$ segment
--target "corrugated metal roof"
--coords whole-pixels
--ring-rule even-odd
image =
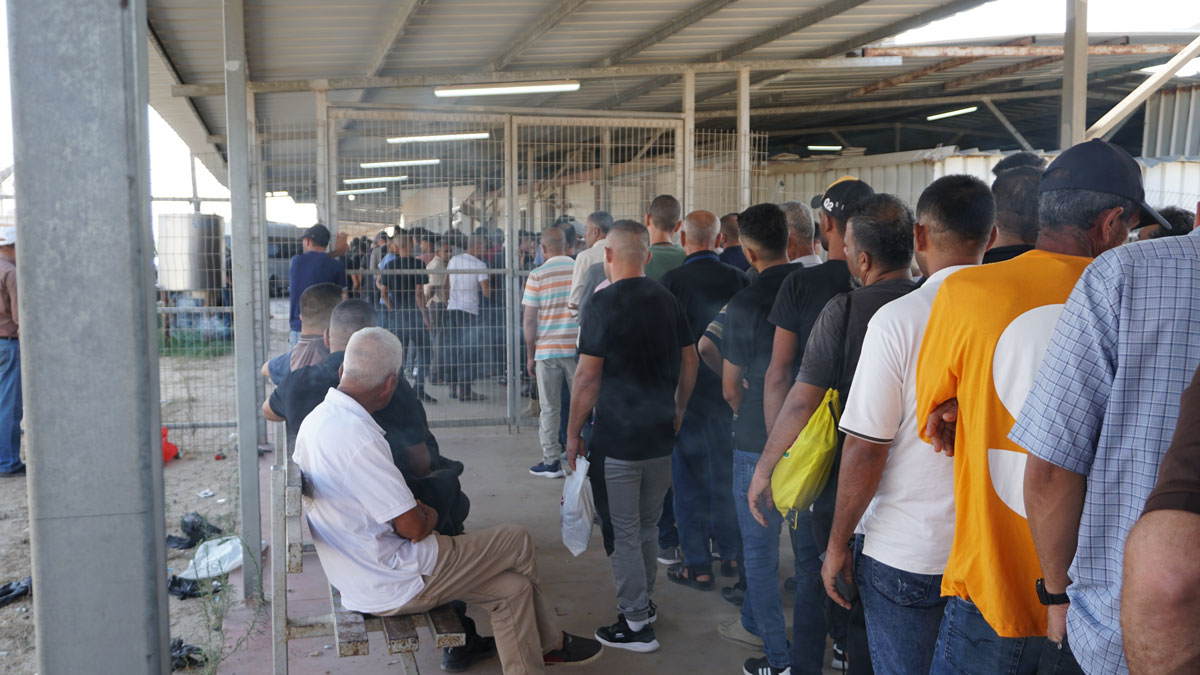
[[[481,72],[559,6],[562,0],[343,0],[245,0],[248,71],[252,82],[380,75]],[[658,41],[625,56],[622,65],[689,63],[715,59],[715,55],[825,7],[849,8],[747,50],[733,49],[735,59],[804,58],[944,7],[969,7],[970,0],[738,0],[728,3]],[[167,59],[151,66],[151,102],[196,153],[213,155],[212,137],[224,135],[224,99],[220,95],[185,99],[171,96],[170,85],[223,83],[222,4],[211,0],[149,0],[146,14]],[[591,66],[672,21],[709,4],[706,0],[586,0],[513,56],[503,68],[512,71]],[[944,82],[1029,60],[1020,58],[986,58],[855,99],[846,98],[855,88],[939,62],[938,58],[905,58],[902,66],[797,71],[754,88],[755,107],[979,92],[983,88],[1055,86],[1062,69],[1057,63],[941,92]],[[557,95],[546,105],[556,108],[594,109],[647,82],[656,87],[615,107],[624,111],[678,110],[681,93],[679,78],[623,77],[584,80],[579,92]],[[260,124],[280,128],[313,128],[316,120],[312,94],[301,92],[257,94],[256,113]],[[329,92],[330,104],[353,104],[365,99],[376,103],[442,104],[427,87],[403,89]],[[697,96],[732,87],[733,73],[703,73],[696,76]],[[550,97],[508,96],[464,100],[467,105],[526,106],[549,101]],[[1103,56],[1088,60],[1092,73],[1146,61],[1146,56]],[[734,106],[731,92],[698,101],[698,110],[728,109]],[[794,119],[754,118],[753,127],[766,129],[798,126]],[[1134,43],[1187,42],[1178,35],[1134,35]],[[400,9],[415,6],[401,34],[392,42]],[[1022,101],[1004,109],[1041,110],[1041,101]],[[1037,44],[1060,44],[1060,36],[1039,36]],[[706,126],[727,127],[732,120],[712,120]],[[813,116],[805,126],[840,116]],[[173,81],[167,61],[174,65],[179,82]],[[1130,88],[1119,80],[1112,84],[1118,91]]]

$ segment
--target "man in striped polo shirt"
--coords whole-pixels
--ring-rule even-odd
[[[565,254],[566,240],[562,228],[550,227],[541,234],[541,246],[547,258],[542,265],[532,270],[526,284],[522,302],[524,309],[523,329],[527,348],[527,371],[536,379],[540,405],[539,438],[543,455],[543,461],[529,470],[533,475],[555,478],[565,475],[560,460],[563,448],[559,440],[562,410],[562,389],[564,382],[570,390],[576,367],[576,345],[579,327],[568,308],[575,262]]]

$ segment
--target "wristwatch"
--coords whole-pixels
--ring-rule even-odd
[[[1048,593],[1045,586],[1043,577],[1036,580],[1036,590],[1040,603],[1045,606],[1070,604],[1069,596],[1065,592],[1056,594]]]

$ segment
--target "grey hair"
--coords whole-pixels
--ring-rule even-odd
[[[797,201],[787,201],[780,204],[780,208],[784,211],[789,229],[794,231],[799,240],[805,242],[812,242],[815,236],[814,217],[812,211],[808,205]]]
[[[1122,208],[1122,218],[1127,219],[1138,214],[1139,207],[1130,199],[1110,193],[1083,189],[1057,189],[1040,193],[1038,197],[1038,219],[1042,229],[1061,229],[1069,226],[1088,231],[1094,226],[1096,218],[1104,211],[1116,207]]]
[[[388,376],[398,374],[403,364],[403,348],[398,338],[388,330],[378,327],[363,328],[352,335],[346,347],[342,375],[342,383],[351,382],[365,388],[374,388],[383,384]]]
[[[587,220],[597,227],[603,234],[607,235],[611,229],[614,222],[613,218],[607,211],[595,211],[588,216]]]

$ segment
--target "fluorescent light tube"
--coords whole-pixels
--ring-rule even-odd
[[[335,193],[338,195],[353,195],[364,194],[381,193],[385,192],[389,189],[385,187],[379,187],[375,188],[366,188],[354,189],[340,190]]]
[[[504,95],[540,93],[568,92],[577,91],[580,87],[580,83],[575,80],[524,82],[443,86],[435,88],[434,93],[436,97],[450,97]]]
[[[479,132],[457,133],[410,136],[387,138],[387,142],[391,144],[399,144],[415,142],[427,142],[488,139],[490,136],[489,132]]]
[[[402,176],[388,176],[366,177],[343,179],[343,183],[348,185],[357,184],[377,183],[398,182],[407,180],[409,178],[406,174]]]
[[[977,105],[965,108],[959,109],[927,116],[927,121],[933,121],[941,119],[976,112],[978,109]]]
[[[419,166],[438,165],[442,161],[439,159],[417,159],[415,160],[403,160],[391,161],[369,162],[360,163],[360,167],[364,169],[405,167],[410,166]]]
[[[844,147],[840,145],[808,145],[807,149],[811,151],[841,151]]]

